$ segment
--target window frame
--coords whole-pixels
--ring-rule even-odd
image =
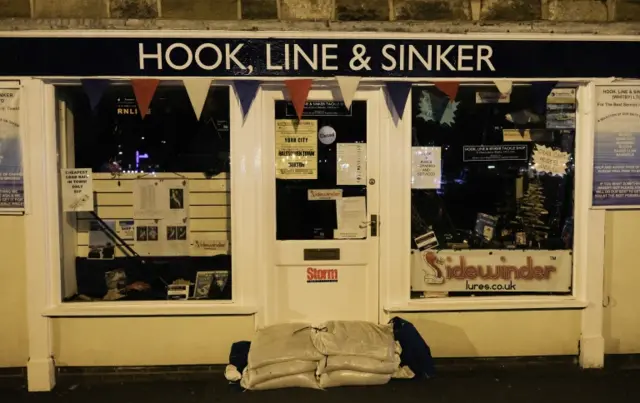
[[[403,117],[396,126],[392,126],[386,139],[388,152],[382,153],[383,173],[382,181],[389,184],[388,197],[382,197],[381,221],[385,224],[382,230],[388,232],[386,249],[388,262],[381,265],[381,280],[388,284],[387,295],[381,295],[381,303],[389,316],[404,312],[474,311],[532,309],[584,309],[592,303],[589,297],[593,289],[601,285],[604,256],[604,214],[591,208],[591,200],[593,169],[593,152],[595,93],[595,84],[593,80],[559,80],[577,84],[576,143],[575,158],[576,162],[574,212],[574,233],[572,275],[572,290],[570,295],[545,296],[541,295],[515,295],[472,297],[456,297],[411,299],[410,292],[411,265],[410,260],[411,212],[411,192],[410,179],[411,175],[412,115],[411,93],[409,96]],[[461,84],[480,84],[488,81],[470,80],[459,80]],[[514,84],[536,81],[513,79]],[[395,166],[394,161],[403,161]]]
[[[51,80],[27,79],[23,81],[29,114],[28,129],[28,141],[25,146],[31,156],[29,163],[29,187],[32,192],[33,212],[27,217],[25,232],[27,243],[44,246],[29,254],[32,258],[27,264],[32,275],[37,264],[39,275],[47,281],[37,281],[36,288],[30,291],[40,293],[45,308],[40,314],[49,317],[69,317],[205,315],[252,315],[256,313],[253,273],[257,265],[256,254],[240,253],[256,243],[253,225],[258,206],[254,198],[248,196],[254,192],[257,164],[250,164],[256,158],[255,142],[259,135],[254,121],[258,114],[251,113],[243,120],[239,101],[230,82],[216,82],[212,85],[229,87],[230,105],[231,166],[230,191],[231,218],[230,222],[232,267],[232,300],[142,301],[103,301],[72,303],[62,301],[63,248],[60,233],[63,216],[59,209],[59,168],[64,166],[62,159],[69,151],[59,149],[58,144],[64,137],[60,130],[57,111],[58,105],[55,86],[79,84],[81,77],[73,80]]]

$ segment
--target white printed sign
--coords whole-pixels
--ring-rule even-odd
[[[441,147],[412,147],[412,166],[411,185],[413,189],[439,189],[441,184]]]
[[[337,164],[336,168],[337,172],[337,185],[366,185],[367,165],[367,145],[363,143],[337,143]]]
[[[308,201],[331,200],[337,200],[342,198],[343,193],[343,189],[308,189]]]
[[[62,179],[62,200],[64,212],[90,212],[94,210],[94,201],[92,181],[92,169],[62,169],[61,173]]]
[[[414,250],[412,254],[411,270],[412,274],[411,285],[413,291],[468,292],[570,292],[572,277],[572,255],[570,250],[556,250],[552,251],[542,250],[513,251],[497,250],[459,250],[421,251]]]

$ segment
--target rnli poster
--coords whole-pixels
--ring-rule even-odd
[[[317,179],[317,120],[300,120],[286,119],[284,120],[276,120],[276,128],[275,132],[276,142],[275,161],[276,159],[276,178],[289,180],[296,179],[314,180]]]
[[[15,89],[0,89],[0,209],[9,210],[19,210],[24,209],[24,192],[22,158],[20,135],[20,121],[19,90]]]

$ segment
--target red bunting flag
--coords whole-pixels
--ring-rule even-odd
[[[304,106],[306,102],[312,83],[312,79],[296,79],[294,80],[284,80],[286,86],[287,86],[290,98],[296,112],[299,120],[301,119],[304,110]]]
[[[157,88],[159,84],[159,80],[155,79],[132,79],[131,82],[141,116],[143,118],[147,115],[149,111],[149,107]]]
[[[454,101],[457,95],[458,90],[460,82],[435,82],[434,84],[436,88],[448,96],[450,100]]]

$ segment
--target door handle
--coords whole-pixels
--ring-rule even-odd
[[[378,235],[378,215],[376,214],[372,214],[371,217],[370,226],[371,230],[370,235],[373,237],[377,237]]]

